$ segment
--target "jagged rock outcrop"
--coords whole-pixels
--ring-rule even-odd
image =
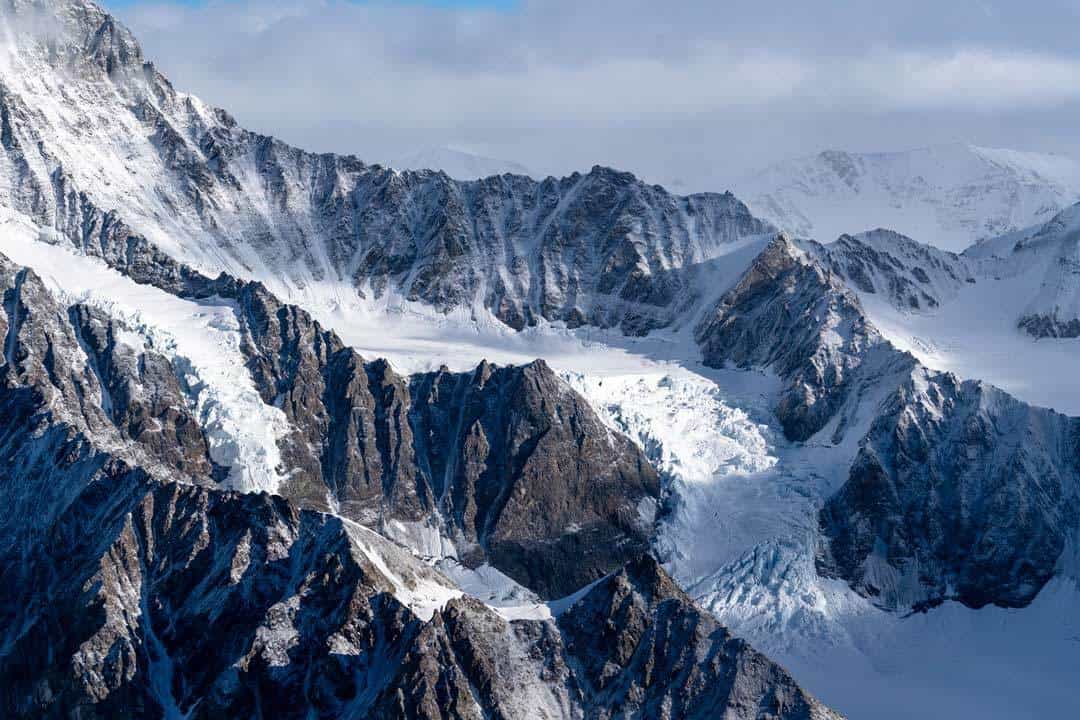
[[[521,367],[496,367],[484,362],[471,373],[434,372],[407,378],[397,375],[385,361],[366,361],[298,307],[282,304],[258,283],[244,284],[237,297],[251,372],[265,401],[283,409],[293,430],[281,449],[287,478],[280,491],[310,507],[332,510],[379,528],[393,520],[431,524],[455,541],[462,560],[474,566],[486,561],[547,598],[561,596],[605,574],[647,546],[660,489],[658,477],[640,450],[624,437],[610,431],[583,400],[540,360]]]
[[[150,350],[137,350],[124,344],[116,337],[120,331],[116,322],[100,310],[81,304],[69,308],[69,317],[79,342],[102,391],[102,408],[125,437],[131,438],[164,464],[194,478],[221,475],[211,460],[208,443],[201,427],[191,411],[175,370],[167,358]]]
[[[7,425],[17,425],[40,413],[48,422],[61,423],[99,439],[100,445],[117,451],[165,476],[190,478],[215,474],[203,431],[189,409],[174,368],[166,358],[150,350],[130,346],[117,340],[118,326],[101,313],[81,304],[66,308],[58,302],[32,269],[16,266],[0,254],[0,289],[3,293],[3,305],[0,309],[0,333],[5,338],[1,367],[12,407],[1,417]]]
[[[911,313],[943,317],[946,324],[967,322],[969,313],[1003,314],[1021,330],[1034,338],[1073,338],[1080,332],[1080,208],[1077,204],[1061,211],[1044,224],[985,240],[957,255],[883,229],[843,236],[830,244],[805,243],[805,248],[854,290],[866,297],[878,296],[900,311],[900,318]]]
[[[770,368],[784,383],[776,413],[790,440],[806,440],[825,431],[835,443],[857,428],[864,434],[845,483],[820,512],[822,543],[818,560],[818,572],[847,580],[857,591],[892,609],[923,607],[951,598],[977,608],[990,603],[1006,606],[1026,606],[1053,574],[1080,509],[1080,421],[1025,404],[991,386],[930,371],[880,336],[842,277],[861,277],[873,286],[863,292],[900,290],[899,299],[911,288],[884,269],[909,273],[912,266],[896,261],[894,254],[861,252],[868,247],[855,238],[824,248],[810,246],[809,253],[781,236],[766,249],[697,330],[707,364]],[[892,252],[911,258],[911,249],[902,240]],[[939,265],[934,274],[951,276]],[[967,282],[957,271],[954,282]],[[825,263],[841,265],[835,273]]]
[[[93,482],[47,530],[45,543],[25,561],[51,582],[41,589],[51,601],[27,612],[0,655],[4,678],[0,702],[6,717],[172,717],[187,711],[198,717],[247,716],[270,713],[277,717],[302,717],[313,711],[330,715],[369,693],[378,693],[391,678],[379,669],[392,666],[422,622],[393,596],[394,585],[354,544],[339,519],[298,510],[283,499],[260,494],[241,495],[192,486],[150,483],[130,473]],[[430,571],[384,541],[379,562],[407,574],[410,583],[429,582]],[[21,592],[12,592],[9,601],[21,600]]]
[[[40,575],[51,574],[50,603],[33,608],[0,651],[0,706],[6,717],[236,717],[509,718],[522,717],[609,718],[631,716],[825,719],[838,717],[800,689],[785,671],[727,633],[688,600],[651,558],[640,559],[596,586],[554,620],[506,620],[474,599],[458,598],[423,618],[401,601],[413,589],[442,585],[443,580],[407,554],[365,535],[362,542],[336,518],[297,509],[284,499],[258,494],[243,495],[192,486],[152,483],[128,474],[92,484],[53,525],[31,559]]]
[[[950,598],[976,608],[991,603],[1015,608],[1027,605],[1053,574],[1080,510],[1080,420],[1024,404],[992,386],[920,369],[887,400],[862,444],[844,487],[828,501],[821,514],[822,532],[828,540],[818,561],[819,571],[848,579],[857,590],[889,608],[920,607]]]
[[[117,362],[104,360],[108,350],[101,346],[98,366],[88,358],[79,336],[92,337],[95,329],[81,321],[79,308],[69,310],[58,303],[33,271],[16,266],[0,255],[0,336],[4,337],[0,367],[0,500],[6,510],[0,518],[0,583],[12,593],[19,587],[26,603],[4,603],[0,624],[11,629],[24,627],[21,619],[38,604],[49,602],[52,577],[25,561],[46,538],[50,526],[76,502],[76,498],[91,484],[125,481],[134,477],[194,481],[189,473],[208,468],[198,425],[192,426],[182,406],[174,406],[175,379],[159,357],[143,355],[143,372],[133,352],[118,350]],[[96,370],[107,373],[117,391],[114,404]],[[173,446],[173,441],[182,441],[183,447]]]
[[[726,631],[709,615],[698,610],[652,558],[646,556],[598,584],[557,620],[568,650],[581,674],[586,696],[608,706],[594,716],[605,718],[625,717],[629,709],[633,716],[665,718],[699,718],[720,716],[824,718],[837,718],[792,684],[787,672]]]
[[[854,235],[844,235],[828,245],[809,244],[810,251],[818,255],[833,272],[862,293],[881,295],[897,309],[915,312],[930,311],[953,298],[964,285],[976,283],[980,273],[978,264],[958,255],[923,244],[890,230],[879,229]]]
[[[508,623],[470,599],[456,600],[435,621],[445,634],[432,628],[421,651],[407,655],[405,680],[397,717],[439,717],[437,708],[449,706],[462,717],[516,717],[527,716],[608,718],[628,717],[693,718],[717,717],[839,718],[796,686],[785,671],[732,636],[693,605],[651,557],[643,556],[594,586],[552,622],[518,621]],[[565,682],[569,692],[541,693],[520,683],[524,677],[540,675]],[[452,704],[459,694],[449,690],[465,687],[478,688],[477,709]],[[457,658],[459,665],[435,662],[435,658]],[[524,694],[514,697],[515,686]]]
[[[890,349],[880,354],[875,349],[884,342],[877,330],[868,322],[855,295],[829,269],[786,237],[780,234],[758,255],[736,284],[701,321],[694,332],[706,365],[769,368],[784,381],[785,387],[775,412],[788,438],[805,441],[826,427],[853,396],[858,397],[861,385],[867,385],[883,375],[904,371],[904,365],[914,366],[914,359]],[[845,433],[846,423],[841,421],[834,429],[833,437],[837,442]]]

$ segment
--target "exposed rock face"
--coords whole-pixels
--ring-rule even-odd
[[[867,282],[863,292],[887,292],[895,301],[914,291],[909,260],[919,252],[900,239],[892,250],[881,252],[855,238],[824,248],[811,245],[809,254],[781,236],[766,249],[697,331],[708,364],[771,368],[786,383],[776,412],[790,440],[806,440],[825,431],[834,443],[854,428],[867,427],[845,485],[824,506],[820,519],[823,541],[818,562],[819,572],[848,580],[856,590],[891,609],[921,607],[951,598],[976,608],[987,604],[1022,606],[1028,604],[1053,574],[1080,508],[1080,421],[1029,406],[992,387],[929,371],[881,337],[841,278]],[[959,266],[934,265],[932,254],[924,258],[934,277],[966,283]],[[923,282],[925,293],[948,284]],[[825,262],[839,266],[835,274]]]
[[[975,284],[979,273],[977,264],[964,257],[920,243],[893,231],[880,229],[855,235],[843,235],[836,241],[827,245],[810,244],[810,249],[835,273],[861,292],[880,295],[899,309],[918,312],[932,310],[953,297],[964,284]]]
[[[64,0],[45,10],[21,0],[4,7],[8,21],[21,29],[46,12],[58,14],[48,38],[27,29],[10,49],[12,74],[0,79],[0,116],[4,120],[2,172],[12,183],[0,187],[0,197],[65,239],[138,276],[158,275],[157,282],[184,283],[188,278],[157,256],[166,252],[187,265],[274,281],[277,292],[290,292],[322,280],[351,284],[370,293],[394,292],[446,309],[462,306],[484,308],[515,329],[546,320],[614,327],[636,334],[669,323],[694,292],[681,269],[716,256],[727,244],[772,230],[729,193],[677,197],[626,174],[597,166],[588,173],[541,181],[511,174],[462,183],[435,171],[399,172],[340,156],[312,154],[240,128],[228,114],[178,92],[147,62],[129,32],[90,1]],[[88,164],[72,150],[90,139],[122,172],[101,179],[102,163]],[[57,106],[52,99],[77,92],[66,84],[75,83],[82,99]]]
[[[360,522],[380,527],[393,520],[429,523],[452,538],[467,565],[490,562],[523,584],[549,597],[561,596],[609,572],[647,546],[660,489],[657,475],[641,452],[628,439],[610,432],[586,403],[540,360],[522,367],[497,367],[484,363],[471,373],[436,372],[409,378],[400,377],[383,361],[367,362],[297,307],[281,304],[258,283],[244,284],[237,298],[247,337],[245,348],[256,383],[267,402],[283,408],[294,430],[282,450],[288,478],[281,492],[312,508],[331,509]]]
[[[22,602],[3,603],[0,624],[11,629],[23,627],[22,619],[38,605],[49,603],[52,576],[26,561],[46,539],[51,525],[76,502],[76,498],[92,483],[120,482],[151,475],[165,479],[189,479],[185,471],[200,467],[198,435],[166,400],[173,386],[163,377],[161,365],[137,378],[133,368],[122,363],[108,366],[119,389],[127,379],[144,384],[113,406],[81,344],[72,320],[79,313],[60,307],[33,271],[15,266],[0,255],[0,333],[4,340],[0,370],[0,499],[6,511],[0,517],[0,583],[11,592],[26,592]],[[183,437],[187,445],[183,449],[171,447],[171,440]],[[119,423],[103,408],[116,407]]]
[[[281,304],[260,285],[232,283],[245,334],[245,347],[253,377],[266,402],[283,408],[293,430],[281,447],[286,480],[279,491],[306,507],[332,511],[379,528],[395,521],[420,523],[453,540],[462,561],[473,567],[487,561],[546,598],[563,596],[607,573],[648,547],[660,491],[657,473],[630,440],[609,431],[583,400],[540,361],[523,367],[499,368],[484,364],[471,373],[434,373],[409,379],[397,375],[384,361],[366,362],[298,308]],[[153,468],[158,475],[208,483],[220,473],[210,459],[206,439],[167,360],[151,351],[135,350],[117,341],[118,327],[100,313],[81,305],[64,312],[31,272],[5,265],[8,289],[5,298],[6,347],[14,368],[25,354],[29,375],[45,394],[40,404],[9,412],[13,419],[54,405],[61,413],[77,408],[71,427],[101,439],[132,463]]]
[[[568,650],[582,676],[585,694],[608,706],[595,717],[625,717],[629,710],[635,716],[665,718],[699,718],[720,716],[823,718],[837,717],[798,689],[784,670],[750,648],[744,641],[734,638],[710,616],[699,611],[651,558],[642,558],[596,586],[558,620]]]
[[[990,386],[920,369],[888,399],[863,443],[846,484],[828,503],[821,513],[822,531],[830,540],[818,562],[819,570],[849,579],[857,590],[888,607],[909,607],[953,598],[973,607],[993,604],[1016,607],[1028,604],[1052,575],[1080,509],[1080,420],[1027,405]]]
[[[1023,315],[1018,322],[1018,328],[1037,338],[1060,338],[1064,339],[1080,337],[1080,318],[1072,318],[1064,319],[1048,314]]]
[[[401,687],[417,690],[401,692],[400,717],[439,717],[437,709],[455,701],[457,693],[440,696],[432,689],[464,687],[479,688],[478,709],[452,707],[462,717],[511,717],[532,716],[606,718],[629,717],[684,718],[726,717],[741,718],[839,718],[798,688],[785,671],[730,635],[690,602],[653,559],[644,556],[597,584],[553,622],[519,621],[507,623],[472,600],[456,600],[439,617],[446,636],[442,638],[433,627],[422,651],[408,657],[409,674]],[[536,675],[564,680],[570,691],[543,694],[521,687],[529,695],[514,697],[512,690],[522,678]],[[458,658],[459,666],[434,664],[434,657]]]
[[[416,411],[412,414],[414,429],[425,437],[422,464],[430,468],[434,492],[444,498],[443,512],[454,536],[479,546],[474,563],[486,555],[494,565],[546,597],[559,596],[612,570],[612,560],[622,561],[645,548],[651,538],[653,516],[659,497],[659,479],[641,451],[630,440],[607,429],[582,397],[568,387],[541,360],[522,367],[499,368],[483,363],[471,375],[440,372],[413,380]],[[443,420],[456,412],[455,435],[442,438]],[[438,470],[442,470],[445,484],[440,487]]]
[[[102,407],[123,434],[138,443],[165,465],[176,469],[193,478],[212,476],[217,472],[210,459],[208,443],[196,418],[192,415],[174,369],[167,358],[150,350],[138,352],[117,340],[117,324],[102,312],[85,305],[74,305],[68,312],[78,339],[102,390]]]
[[[0,655],[4,678],[0,706],[7,717],[248,717],[266,713],[278,717],[468,718],[541,716],[575,718],[653,717],[838,718],[799,688],[785,671],[730,635],[688,601],[652,559],[641,559],[590,590],[556,620],[506,621],[474,599],[455,599],[427,620],[414,614],[394,593],[394,581],[416,585],[440,581],[409,555],[381,546],[378,568],[336,518],[297,510],[285,500],[264,495],[240,495],[191,486],[150,483],[128,474],[93,484],[52,527],[32,559],[40,575],[51,574],[50,603],[33,609]]]
[[[343,711],[349,702],[383,689],[383,666],[393,667],[401,647],[419,630],[421,622],[391,594],[392,583],[354,548],[340,521],[312,513],[301,513],[283,499],[262,495],[240,495],[191,486],[147,483],[128,474],[94,482],[48,530],[48,542],[30,558],[38,576],[53,575],[47,591],[52,601],[28,614],[0,660],[5,678],[1,703],[8,717],[168,717],[192,711],[196,717],[249,716],[272,711],[276,717],[301,717],[310,712]]]
[[[803,441],[825,428],[857,388],[858,371],[884,339],[866,319],[855,295],[828,269],[781,234],[765,248],[735,286],[723,296],[715,308],[705,316],[694,333],[709,366],[768,367],[784,380],[786,385],[776,413],[788,438]],[[844,426],[836,427],[835,439],[842,437]],[[892,357],[888,362],[871,365],[892,365]]]

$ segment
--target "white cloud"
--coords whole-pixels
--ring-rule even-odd
[[[1080,99],[1080,61],[1069,58],[980,49],[968,49],[941,55],[918,53],[900,53],[892,56],[859,60],[849,80],[851,97],[887,107],[974,109],[988,110],[1023,107],[1038,109]]]
[[[516,152],[513,158],[552,172],[602,161],[659,174],[701,175],[722,156],[739,165],[760,164],[781,154],[816,151],[829,144],[873,143],[880,148],[962,139],[1024,146],[1029,137],[1049,138],[1046,122],[1059,134],[1080,133],[1052,113],[1080,99],[1080,63],[1050,25],[1031,29],[1006,3],[987,11],[959,0],[948,8],[919,0],[899,8],[859,2],[764,7],[758,2],[660,4],[638,0],[613,5],[595,0],[527,2],[513,11],[313,0],[214,0],[206,5],[137,4],[119,11],[174,83],[232,111],[243,121],[317,150],[358,151],[375,161],[401,153],[403,144],[427,145],[457,142]],[[991,109],[1012,114],[994,126],[977,116]],[[1016,142],[1001,138],[1009,126]]]

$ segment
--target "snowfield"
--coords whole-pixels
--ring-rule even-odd
[[[964,379],[982,379],[997,386],[1024,401],[1070,415],[1080,415],[1080,374],[1075,372],[1080,354],[1080,339],[1035,339],[1018,329],[1015,322],[1015,308],[1010,301],[1025,283],[1025,278],[1004,278],[1000,280],[987,280],[962,290],[956,298],[934,313],[919,314],[901,311],[874,296],[860,296],[864,309],[883,335],[899,348],[911,353],[929,368],[952,372]]]
[[[1035,338],[1020,326],[1022,318],[1051,318],[1063,324],[1080,317],[1080,275],[1077,250],[1080,233],[1080,206],[1072,206],[1055,215],[1049,222],[976,244],[958,256],[938,255],[965,278],[962,282],[916,256],[902,258],[918,271],[925,271],[940,305],[913,309],[886,297],[887,280],[877,282],[879,292],[869,293],[852,284],[868,317],[894,345],[912,354],[929,368],[953,372],[962,378],[982,380],[994,384],[1026,402],[1075,416],[1080,415],[1080,377],[1075,371],[1076,359],[1080,354],[1080,338],[1054,337]],[[880,251],[901,242],[917,247],[912,241],[879,231],[858,236]]]

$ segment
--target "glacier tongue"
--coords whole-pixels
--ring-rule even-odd
[[[714,380],[724,381],[723,372],[713,378],[671,365],[660,371],[647,374],[597,377],[567,371],[567,380],[592,403],[609,424],[638,442],[666,476],[668,497],[658,523],[655,547],[665,566],[689,593],[734,629],[756,637],[759,630],[773,633],[785,647],[805,647],[813,640],[840,641],[846,632],[831,616],[840,612],[878,612],[842,584],[818,578],[813,562],[817,507],[838,481],[855,449],[850,445],[834,448],[791,446],[774,425],[762,422],[777,391],[775,379],[765,374],[729,397]]]
[[[169,358],[175,368],[182,372],[181,385],[188,392],[192,408],[206,432],[212,461],[230,470],[226,483],[235,490],[275,492],[281,479],[277,440],[287,432],[287,423],[281,410],[265,404],[253,384],[240,349],[240,330],[233,306],[226,300],[189,301],[147,285],[139,285],[93,258],[38,241],[38,228],[20,216],[4,211],[0,218],[0,252],[17,263],[31,267],[68,303],[81,302],[100,308],[128,328],[128,342],[143,343]]]
[[[777,463],[772,432],[767,426],[753,421],[746,411],[728,405],[716,384],[701,376],[674,366],[650,374],[601,377],[572,372],[564,374],[569,383],[590,401],[610,426],[634,439],[667,478],[672,507],[667,518],[661,520],[656,546],[669,571],[686,587],[743,551],[753,534],[753,514],[745,511],[739,518],[721,508],[730,508],[735,497],[767,493],[765,478]],[[707,548],[696,541],[703,536],[710,538]]]
[[[777,427],[764,422],[778,383],[767,375],[741,387],[732,382],[740,374],[671,365],[619,374],[566,371],[565,378],[593,403],[607,423],[636,440],[666,476],[669,495],[658,522],[656,550],[673,576],[695,600],[728,627],[785,664],[821,698],[852,718],[972,717],[1002,720],[1024,716],[1049,716],[1070,705],[1080,651],[1078,553],[1066,550],[1062,576],[1052,581],[1030,606],[1020,611],[989,607],[976,611],[950,601],[932,611],[905,616],[881,610],[842,581],[818,576],[815,564],[818,536],[817,509],[844,479],[862,432],[838,447],[787,443]]]

